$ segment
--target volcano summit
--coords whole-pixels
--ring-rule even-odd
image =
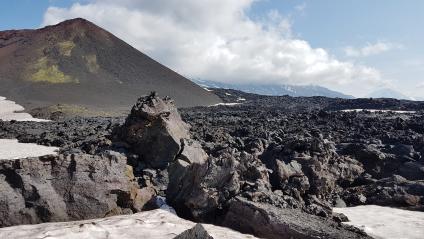
[[[114,111],[127,108],[141,95],[154,91],[174,98],[180,107],[217,104],[221,101],[217,96],[203,89],[177,73],[155,61],[105,30],[84,19],[79,18],[65,21],[56,25],[34,30],[12,30],[0,32],[0,95],[16,101],[28,109],[59,104],[74,105],[103,110]]]

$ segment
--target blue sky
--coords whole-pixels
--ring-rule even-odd
[[[75,1],[69,0],[0,0],[2,7],[0,10],[0,30],[17,29],[23,29],[38,28],[42,23],[44,14],[47,8],[52,5],[62,7],[70,6]]]
[[[263,20],[273,12],[279,13],[279,21],[283,21],[289,25],[290,38],[304,41],[314,50],[322,48],[332,57],[338,61],[356,65],[350,71],[364,71],[357,67],[366,66],[378,72],[381,83],[371,85],[363,84],[340,85],[329,79],[320,81],[320,77],[327,77],[328,73],[324,72],[316,75],[316,79],[311,80],[302,76],[291,75],[295,82],[288,78],[287,83],[318,84],[359,96],[363,96],[373,89],[380,87],[389,87],[415,97],[424,97],[424,59],[424,28],[420,26],[424,21],[424,0],[344,0],[265,0],[250,2],[252,0],[230,0],[229,8],[234,7],[234,11],[242,10],[248,18],[260,26],[266,25]],[[89,9],[100,9],[113,14],[118,11],[104,4],[113,5],[119,10],[121,6],[132,12],[138,9],[140,14],[160,14],[164,15],[170,12],[159,11],[144,0],[103,1],[43,0],[0,0],[3,6],[0,10],[0,30],[28,28],[36,28],[44,24],[54,23],[54,20],[46,20],[46,16],[60,20],[81,15],[83,17],[90,18]],[[198,77],[204,77],[208,71],[198,69],[187,72],[183,69],[188,67],[175,62],[186,59],[181,57],[167,54],[178,54],[173,51],[161,49],[157,46],[145,47],[149,42],[138,36],[134,36],[123,39],[157,59],[174,68],[187,75]],[[89,19],[111,31],[118,36],[125,35],[116,25],[109,20],[105,20],[106,16],[97,16]],[[222,80],[226,77],[241,78],[249,78],[242,74],[236,74],[236,69],[227,69],[217,68],[212,72],[219,70],[226,74],[222,76],[210,73],[206,76]],[[354,73],[355,77],[347,76],[350,81],[360,81],[363,75]],[[184,0],[187,5],[193,4],[193,9],[200,11],[198,6],[190,0]],[[218,33],[216,38],[231,38],[223,33]],[[308,69],[313,66],[294,67],[295,70]],[[229,54],[238,55],[237,51],[229,47]],[[48,8],[53,6],[62,11],[47,11]],[[263,74],[256,77],[262,76],[270,79],[277,76]],[[286,38],[279,39],[272,36],[268,39],[279,41]],[[88,3],[99,6],[96,8],[89,8]],[[335,69],[328,72],[340,72],[344,69]],[[217,13],[223,12],[221,8],[217,5]],[[77,9],[71,9],[76,4],[81,7]],[[239,19],[236,24],[246,23]],[[174,4],[175,0],[169,0],[170,5]],[[331,60],[326,60],[328,65],[332,65]],[[251,37],[258,42],[264,40]],[[180,23],[174,27],[179,30]],[[182,33],[186,34],[185,29],[181,29]],[[157,1],[167,4],[165,0]],[[254,56],[260,53],[251,52]],[[269,55],[261,55],[262,59]],[[159,34],[166,35],[166,31]],[[276,49],[273,45],[269,49]],[[209,20],[204,22],[209,25]],[[210,6],[212,12],[214,6]],[[122,6],[115,3],[120,2]]]

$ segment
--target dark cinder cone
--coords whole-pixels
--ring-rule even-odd
[[[79,18],[65,21],[56,25],[34,30],[13,30],[0,32],[0,96],[4,96],[13,100],[29,109],[36,107],[63,104],[78,105],[97,108],[116,109],[128,109],[139,96],[155,91],[164,96],[171,96],[179,107],[194,106],[204,106],[222,102],[217,96],[209,92],[168,68],[162,65],[96,25],[86,20]]]

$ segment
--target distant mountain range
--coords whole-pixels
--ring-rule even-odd
[[[214,88],[233,89],[243,91],[248,93],[252,93],[261,95],[278,96],[286,95],[293,96],[303,96],[307,97],[314,96],[323,96],[333,98],[342,98],[351,99],[355,97],[348,95],[335,91],[329,89],[324,87],[313,85],[272,85],[250,84],[230,84],[210,81],[202,80],[192,80],[196,83],[203,87],[208,88]]]
[[[411,97],[407,96],[400,92],[389,88],[381,88],[383,89],[379,89],[367,95],[367,97],[372,98],[392,98],[397,99],[414,100],[418,100],[420,99],[415,99]]]
[[[173,98],[178,106],[206,106],[222,102],[220,98],[211,92],[205,90],[177,73],[157,62],[105,30],[84,19],[79,18],[65,21],[56,25],[34,30],[18,30],[0,31],[0,96],[4,96],[24,106],[28,109],[59,104],[93,107],[107,110],[120,108],[127,109],[142,95],[148,94],[152,91],[158,92],[160,96],[169,96]]]

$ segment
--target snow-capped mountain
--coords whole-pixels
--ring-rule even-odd
[[[331,90],[327,88],[315,85],[271,85],[249,84],[229,84],[225,83],[202,80],[192,80],[196,83],[203,87],[208,88],[216,88],[233,89],[243,91],[249,93],[253,93],[263,95],[282,96],[280,95],[300,96],[304,96],[308,97],[311,96],[322,96],[334,98],[346,98],[350,99],[355,97],[348,95],[335,91]]]
[[[398,91],[388,88],[384,88],[374,91],[368,95],[367,96],[367,97],[374,98],[387,98],[402,99],[411,100],[415,100],[415,99],[404,94]]]

